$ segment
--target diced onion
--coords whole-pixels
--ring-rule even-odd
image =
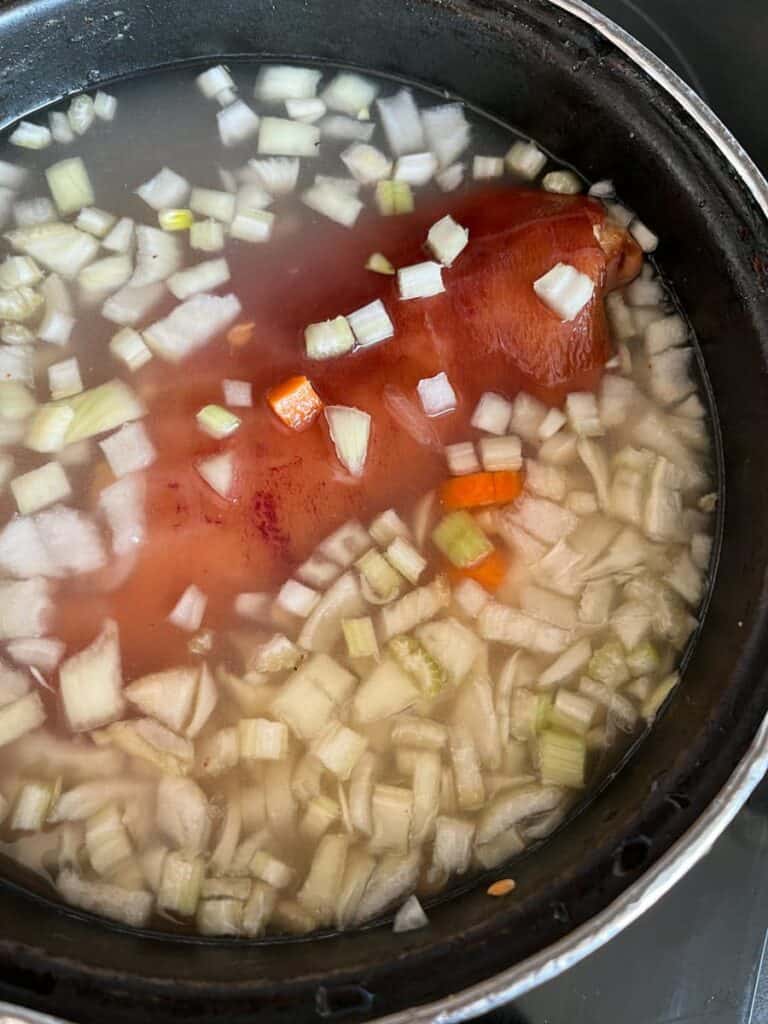
[[[51,200],[46,197],[38,197],[30,199],[21,200],[14,204],[13,209],[15,223],[20,227],[26,227],[51,223],[57,220],[56,210]]]
[[[372,80],[350,72],[339,72],[322,92],[321,97],[329,108],[349,115],[356,118],[371,106],[378,92],[378,85]]]
[[[224,499],[229,499],[234,481],[234,458],[232,453],[227,452],[197,461],[195,468],[206,483]]]
[[[52,138],[50,130],[45,126],[37,125],[27,121],[21,121],[9,138],[9,142],[13,145],[32,150],[39,150],[45,148],[51,144]]]
[[[293,157],[277,157],[262,159],[251,159],[247,165],[256,177],[256,181],[264,187],[271,195],[282,195],[292,192],[297,184],[300,166],[298,159]]]
[[[136,189],[136,194],[155,210],[159,211],[165,208],[179,208],[184,206],[190,193],[190,185],[187,180],[168,167],[164,167],[154,176]]]
[[[357,408],[340,406],[327,406],[324,411],[332,441],[339,461],[353,476],[361,476],[367,458],[371,426],[371,418],[369,414]]]
[[[423,150],[425,142],[420,113],[410,90],[403,89],[389,97],[376,101],[389,147],[397,157]]]
[[[606,179],[596,182],[589,187],[588,194],[602,199],[615,197],[615,188],[612,180]]]
[[[315,590],[295,580],[288,580],[283,585],[277,595],[277,604],[286,611],[301,618],[307,618],[318,604],[320,596]]]
[[[475,155],[473,159],[472,168],[472,175],[475,180],[486,180],[502,176],[504,172],[504,157]]]
[[[16,663],[22,665],[33,666],[45,672],[50,672],[54,670],[61,660],[66,649],[65,643],[55,638],[41,638],[16,639],[8,643],[7,652]]]
[[[117,222],[102,242],[103,247],[111,251],[118,252],[128,252],[132,247],[134,240],[134,231],[135,227],[134,222],[131,218],[125,217],[121,217]]]
[[[402,181],[414,186],[422,186],[428,183],[438,169],[438,162],[436,157],[429,152],[407,154],[399,157],[395,166],[394,177],[395,181]]]
[[[320,130],[313,125],[285,119],[265,116],[261,120],[258,141],[258,150],[259,154],[292,157],[317,157],[320,136]]]
[[[224,248],[224,226],[215,220],[195,221],[190,228],[189,241],[192,249],[208,252],[217,252]]]
[[[321,120],[318,125],[320,133],[324,137],[341,140],[369,142],[374,132],[374,125],[345,115],[328,115]]]
[[[144,331],[144,340],[155,353],[172,362],[177,362],[206,344],[215,336],[229,327],[241,312],[241,306],[235,295],[216,296],[202,294],[194,296],[177,306],[168,316],[152,325]]]
[[[180,300],[184,300],[197,293],[211,291],[230,280],[230,272],[226,259],[221,258],[202,262],[184,270],[178,271],[169,277],[167,281],[167,286],[173,295]]]
[[[225,379],[222,384],[225,405],[232,407],[249,407],[253,405],[252,390],[252,386],[250,382],[246,381]]]
[[[163,281],[181,267],[182,255],[180,242],[176,237],[157,228],[144,225],[136,225],[137,254],[135,270],[129,284],[133,289]]]
[[[117,100],[114,96],[99,89],[95,95],[94,100],[94,113],[96,117],[107,122],[111,122],[115,117],[117,106]]]
[[[481,397],[474,411],[471,421],[472,426],[482,431],[500,436],[507,432],[510,422],[513,406],[508,400],[493,392],[485,392]]]
[[[375,300],[367,305],[347,315],[347,321],[352,330],[358,345],[365,346],[376,344],[389,338],[394,335],[394,327],[381,300]]]
[[[79,94],[73,98],[68,109],[67,114],[71,127],[76,134],[81,136],[85,134],[91,126],[95,118],[95,110],[93,98],[86,94]]]
[[[99,444],[113,473],[118,478],[147,468],[155,461],[157,454],[144,426],[141,422],[126,423],[116,432],[103,440]]]
[[[129,284],[115,292],[105,301],[101,311],[104,318],[114,323],[122,325],[133,325],[142,320],[167,294],[164,284],[160,281],[135,288]]]
[[[141,418],[146,412],[145,407],[133,391],[125,382],[117,378],[72,397],[67,403],[75,412],[66,437],[67,443],[71,443],[106,432],[130,421]]]
[[[28,174],[28,169],[0,159],[0,187],[15,190],[21,189],[24,184]]]
[[[152,358],[152,353],[145,344],[140,334],[131,328],[126,327],[114,335],[109,344],[110,351],[113,356],[125,364],[130,370],[135,371],[142,366]]]
[[[543,177],[542,186],[544,190],[552,193],[572,195],[582,192],[582,185],[581,181],[575,173],[567,170],[551,171]]]
[[[373,253],[368,259],[365,265],[365,269],[381,274],[391,276],[395,275],[395,268],[383,254],[379,253]]]
[[[213,189],[193,187],[189,197],[189,208],[195,213],[203,217],[215,219],[227,223],[234,217],[235,208],[235,200],[231,193]]]
[[[23,515],[31,514],[56,502],[68,498],[72,491],[65,472],[58,462],[50,462],[10,480],[10,486],[19,512]]]
[[[51,364],[48,368],[48,379],[51,397],[54,401],[80,393],[84,389],[78,361],[74,356],[59,363]]]
[[[504,437],[486,437],[481,439],[478,445],[483,467],[487,471],[491,472],[504,471],[516,471],[522,468],[522,447],[520,439],[514,436],[506,436]]]
[[[0,266],[0,289],[9,290],[24,286],[32,286],[38,283],[43,275],[40,269],[31,258],[24,256],[11,256],[6,257]]]
[[[113,215],[109,213],[94,207],[85,207],[81,209],[75,222],[75,226],[79,229],[87,232],[99,238],[106,236],[110,229],[114,224],[116,219]]]
[[[53,141],[60,144],[69,144],[74,141],[75,136],[66,113],[60,112],[49,112],[49,127]]]
[[[559,409],[551,408],[541,422],[537,429],[538,436],[541,440],[545,440],[555,435],[567,422],[567,418]]]
[[[602,436],[605,432],[599,414],[594,394],[587,392],[571,392],[566,399],[566,413],[571,427],[577,435],[583,437]]]
[[[511,146],[506,155],[505,160],[508,168],[515,173],[526,180],[532,181],[540,174],[547,162],[547,157],[534,143],[518,140]]]
[[[323,100],[316,98],[304,98],[302,99],[287,99],[285,102],[286,112],[290,119],[311,124],[317,121],[326,114],[327,108]]]
[[[659,241],[658,236],[648,229],[639,219],[635,218],[629,225],[629,229],[630,233],[641,248],[646,253],[650,253],[655,251],[658,246]]]
[[[200,628],[207,603],[207,597],[198,587],[192,584],[184,591],[168,617],[168,621],[179,628],[188,632],[195,632]]]
[[[398,933],[406,932],[420,929],[428,926],[429,921],[419,901],[415,895],[412,895],[400,908],[395,916],[393,923],[393,932]]]
[[[259,129],[260,119],[248,105],[241,100],[237,100],[216,113],[219,133],[222,144],[226,147],[235,146],[254,136]]]
[[[413,299],[433,296],[446,290],[442,278],[442,266],[434,261],[427,261],[421,263],[401,268],[397,272],[398,289],[401,299]]]
[[[447,376],[443,371],[432,377],[421,379],[416,386],[422,408],[425,414],[430,417],[436,417],[454,411],[457,405],[457,396]]]
[[[274,214],[265,210],[250,210],[245,212],[241,212],[236,215],[229,227],[229,233],[231,237],[251,243],[262,243],[268,241],[271,236],[275,218]]]
[[[81,299],[87,302],[94,301],[99,301],[111,292],[115,291],[125,284],[131,276],[133,269],[132,261],[127,254],[114,254],[91,263],[80,271],[78,275]]]
[[[203,432],[216,439],[222,439],[229,436],[241,426],[241,420],[227,409],[217,405],[210,404],[200,409],[196,415],[197,424]]]
[[[343,315],[331,320],[309,325],[304,331],[306,355],[309,359],[325,359],[341,355],[352,350],[355,342],[354,335],[347,319]]]
[[[533,285],[534,290],[543,303],[564,321],[573,321],[592,299],[594,291],[594,281],[571,265],[560,262],[544,275],[536,280]]]
[[[301,194],[302,202],[313,210],[346,227],[351,228],[355,223],[363,207],[363,203],[354,195],[338,187],[323,184],[313,186]]]
[[[112,545],[114,553],[119,556],[130,555],[145,538],[145,484],[142,475],[130,474],[102,489],[99,496],[99,506],[106,518],[112,533]]]
[[[316,69],[286,65],[274,65],[260,69],[254,88],[255,97],[265,103],[278,103],[288,100],[307,99],[316,97],[317,87],[322,76],[322,72]]]
[[[389,176],[392,169],[392,162],[379,150],[375,147],[364,143],[359,143],[351,146],[341,153],[341,160],[355,179],[364,185],[373,184]]]
[[[469,232],[455,221],[450,215],[446,215],[429,229],[427,237],[427,245],[437,261],[445,266],[451,266],[457,257],[468,244]]]
[[[450,474],[458,476],[478,472],[481,468],[474,445],[470,442],[463,442],[447,446],[444,451]]]
[[[24,436],[24,443],[27,448],[42,453],[52,453],[61,451],[66,446],[66,436],[75,415],[74,410],[67,405],[46,405],[40,407],[29,423]]]
[[[235,201],[237,213],[246,213],[250,212],[261,211],[271,204],[273,196],[257,183],[249,182],[240,186],[237,192]]]
[[[443,169],[455,162],[468,146],[470,141],[470,127],[467,121],[461,104],[451,103],[423,110],[421,115],[423,127],[429,148],[436,156]]]
[[[216,65],[197,75],[195,80],[198,87],[205,98],[210,99],[214,99],[223,91],[234,88],[234,83],[228,69],[222,65]]]

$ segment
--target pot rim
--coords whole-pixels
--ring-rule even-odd
[[[442,999],[377,1019],[383,1024],[452,1024],[489,1012],[539,986],[580,962],[631,924],[668,892],[707,853],[740,810],[768,770],[768,718],[766,714],[749,748],[722,789],[699,819],[634,883],[604,909],[556,943],[487,980]],[[547,0],[551,4],[589,25],[629,58],[680,105],[727,160],[768,221],[768,183],[748,153],[701,97],[656,55],[614,21],[581,0]]]

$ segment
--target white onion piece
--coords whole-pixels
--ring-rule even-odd
[[[389,338],[394,335],[394,327],[381,300],[375,300],[369,304],[347,315],[347,320],[353,332],[358,345],[365,346],[376,344]]]
[[[235,197],[235,208],[237,213],[246,213],[263,210],[270,205],[273,200],[273,196],[260,185],[252,182],[247,182],[240,186]]]
[[[52,400],[56,401],[82,392],[83,386],[79,365],[77,358],[72,357],[58,363],[52,364],[48,367],[48,381]]]
[[[248,381],[225,379],[222,383],[224,401],[225,405],[232,407],[250,407],[253,405],[252,384]]]
[[[62,641],[53,637],[40,638],[20,638],[9,642],[6,649],[9,655],[17,664],[34,667],[45,672],[52,672],[60,662],[66,649],[66,644]]]
[[[502,471],[516,471],[522,468],[522,446],[520,438],[510,435],[508,436],[485,437],[480,440],[478,445],[484,470],[491,472]]]
[[[152,465],[158,455],[142,422],[131,422],[125,424],[114,433],[98,443],[101,448],[114,475],[119,478],[131,473],[142,470]]]
[[[202,294],[196,295],[177,306],[168,316],[147,328],[144,333],[145,341],[152,351],[171,362],[177,362],[206,344],[213,338],[230,326],[241,312],[241,304],[235,295],[216,296]]]
[[[114,119],[117,108],[117,99],[112,95],[100,90],[94,96],[93,104],[94,113],[97,118],[104,121],[110,122]]]
[[[60,574],[73,574],[90,573],[102,568],[107,560],[100,532],[89,516],[77,510],[62,505],[58,505],[35,516],[35,524],[41,540]]]
[[[556,264],[552,269],[534,282],[533,288],[542,302],[565,322],[575,319],[586,305],[591,301],[594,291],[594,283],[589,277],[570,265],[561,262]]]
[[[49,584],[46,580],[35,578],[21,581],[0,581],[0,639],[7,640],[43,636],[48,630],[48,625],[53,609]]]
[[[317,157],[320,135],[320,131],[316,126],[281,118],[271,117],[263,117],[259,128],[258,149],[259,154],[292,157]]]
[[[229,147],[236,145],[254,136],[259,128],[259,118],[248,105],[241,100],[237,100],[217,113],[217,120],[220,138],[223,145]]]
[[[361,143],[352,145],[341,153],[341,160],[355,179],[363,185],[374,184],[390,175],[392,168],[392,162],[377,148],[368,144]]]
[[[57,220],[57,213],[53,203],[48,197],[35,197],[29,199],[21,200],[14,204],[13,209],[15,223],[19,227],[28,227],[40,224],[49,224]]]
[[[646,253],[650,253],[655,251],[658,246],[659,241],[658,236],[648,229],[639,219],[635,218],[629,225],[629,229],[630,233],[641,248]]]
[[[512,403],[499,394],[492,392],[485,392],[481,397],[474,411],[471,421],[473,427],[484,432],[500,436],[505,434],[508,430],[512,413]]]
[[[249,210],[237,214],[230,225],[229,233],[232,238],[251,243],[265,243],[271,236],[275,219],[274,213],[264,210]]]
[[[126,365],[128,369],[135,372],[137,370],[152,358],[152,354],[139,333],[130,327],[125,327],[114,335],[110,341],[109,346],[111,354]]]
[[[318,592],[296,580],[289,579],[281,587],[276,598],[276,602],[281,609],[300,618],[307,618],[312,612],[319,602],[321,596]]]
[[[454,163],[436,175],[436,181],[438,185],[443,192],[451,192],[459,188],[464,179],[465,167],[464,163]]]
[[[216,65],[197,75],[195,80],[198,87],[205,98],[210,99],[215,99],[221,92],[234,88],[234,82],[227,68],[222,65]]]
[[[230,280],[230,272],[226,259],[220,258],[202,262],[194,266],[177,272],[170,276],[167,281],[167,286],[173,295],[180,300],[184,300],[197,293],[211,291]]]
[[[397,272],[398,289],[401,299],[410,299],[428,297],[444,292],[445,288],[442,278],[442,267],[434,261],[426,261],[421,263],[401,268]]]
[[[374,132],[374,125],[369,122],[360,121],[344,115],[328,115],[319,122],[319,130],[324,137],[340,140],[355,140],[363,142],[369,142]]]
[[[130,326],[138,323],[168,294],[163,282],[158,282],[136,287],[127,285],[111,295],[105,302],[101,310],[103,318],[122,326]]]
[[[224,233],[224,228],[222,224],[213,220],[193,222],[189,232],[189,239],[190,247],[194,250],[208,252],[217,252],[222,250],[225,244]]]
[[[0,290],[9,290],[24,286],[32,286],[38,283],[44,274],[31,258],[24,256],[15,256],[9,255],[0,265]]]
[[[70,496],[71,488],[64,469],[56,462],[50,462],[12,479],[10,485],[19,512],[23,515],[33,513]]]
[[[182,261],[181,241],[171,233],[145,225],[136,225],[136,240],[137,246],[135,270],[129,282],[130,288],[137,288],[163,281],[181,267]]]
[[[424,132],[429,149],[435,154],[441,166],[445,168],[454,163],[469,145],[470,139],[470,127],[465,117],[463,107],[457,103],[451,103],[423,110],[421,115]]]
[[[25,182],[28,174],[28,170],[22,166],[16,165],[7,161],[0,160],[0,187],[15,190],[21,189]]]
[[[328,406],[324,410],[331,438],[339,461],[353,476],[361,476],[367,457],[370,437],[371,419],[369,414],[357,408],[341,406]]]
[[[327,108],[323,100],[316,98],[298,98],[285,100],[286,113],[290,119],[311,124],[317,121],[326,114]]]
[[[613,181],[609,179],[605,179],[594,183],[588,190],[588,194],[601,199],[612,198],[615,196],[615,189]]]
[[[449,445],[445,448],[445,455],[449,470],[453,476],[466,475],[480,471],[481,467],[474,444],[470,442],[462,442]]]
[[[115,254],[90,263],[79,272],[78,279],[81,302],[92,303],[103,300],[106,296],[122,287],[132,275],[133,267],[131,258],[126,254]]]
[[[86,94],[79,94],[73,98],[68,109],[67,114],[71,127],[76,134],[82,136],[91,126],[95,118],[94,102],[90,96]]]
[[[473,159],[472,170],[474,180],[484,180],[491,179],[502,176],[504,172],[504,157],[475,155]]]
[[[274,65],[261,69],[256,79],[254,90],[255,97],[265,103],[277,103],[289,100],[307,100],[315,97],[322,72],[316,69],[286,65]]]
[[[6,235],[14,248],[31,256],[40,264],[67,279],[73,278],[95,257],[99,247],[98,240],[69,224],[57,223],[48,223],[15,230]]]
[[[17,380],[32,386],[34,382],[33,350],[28,345],[6,345],[0,346],[0,380],[7,381]]]
[[[76,227],[99,238],[104,238],[110,230],[114,224],[116,219],[112,214],[94,207],[85,207],[81,209],[75,222]]]
[[[49,115],[49,127],[53,141],[59,144],[69,144],[74,141],[75,136],[66,114],[62,112],[51,112]]]
[[[447,376],[443,371],[432,377],[421,379],[416,386],[423,411],[428,417],[436,417],[454,411],[457,405],[457,396]]]
[[[195,465],[197,471],[204,481],[218,494],[224,499],[228,499],[231,493],[234,481],[234,458],[232,453],[227,452],[198,461]]]
[[[207,597],[198,587],[192,584],[184,591],[168,617],[168,621],[179,628],[188,632],[195,632],[200,628],[207,603]]]
[[[412,894],[400,908],[395,916],[393,923],[393,932],[398,933],[406,932],[420,929],[427,926],[429,922],[428,918],[416,896]]]
[[[300,166],[298,158],[273,157],[275,158],[257,159],[249,160],[248,166],[255,176],[255,180],[263,186],[265,190],[273,195],[282,195],[292,192],[297,185]]]
[[[329,108],[356,118],[364,111],[368,110],[373,102],[378,92],[378,84],[371,80],[350,72],[339,72],[332,80],[320,96]]]
[[[328,185],[316,185],[302,193],[301,199],[303,203],[313,210],[346,227],[351,228],[355,223],[363,207],[363,203],[348,191]]]
[[[9,138],[9,142],[13,145],[32,150],[39,150],[45,148],[51,144],[52,138],[50,130],[46,126],[37,125],[27,121],[21,121]]]
[[[542,180],[542,186],[544,190],[551,193],[569,195],[579,194],[582,190],[582,184],[580,179],[574,172],[567,170],[550,171]]]
[[[133,473],[102,489],[99,495],[98,504],[111,529],[113,551],[117,556],[129,555],[145,539],[145,482],[142,475]]]
[[[548,157],[533,143],[519,140],[512,144],[505,157],[506,163],[509,169],[526,180],[531,181],[537,177],[546,164]]]
[[[350,178],[317,174],[315,176],[313,184],[320,187],[328,187],[336,189],[355,196],[359,195],[361,186],[359,181]]]
[[[451,266],[458,256],[468,244],[469,234],[468,230],[457,223],[450,215],[446,215],[434,224],[429,230],[427,237],[427,245],[437,261],[445,266]]]
[[[438,169],[438,160],[431,152],[420,152],[401,156],[397,161],[394,173],[394,180],[403,181],[414,186],[421,186],[427,184]]]
[[[156,175],[136,189],[136,194],[155,210],[159,211],[165,208],[174,208],[183,207],[190,193],[190,184],[186,179],[168,167],[163,167]]]
[[[385,135],[390,149],[397,156],[418,152],[424,149],[425,143],[420,113],[410,90],[402,89],[393,95],[376,101]]]
[[[17,578],[48,577],[56,577],[61,575],[61,570],[46,547],[39,532],[34,518],[29,516],[16,516],[10,520],[0,532],[0,566],[4,574]]]
[[[102,242],[102,246],[107,249],[114,252],[128,252],[132,247],[134,240],[134,222],[131,218],[122,217],[109,232]]]

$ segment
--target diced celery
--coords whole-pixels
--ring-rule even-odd
[[[338,722],[331,722],[315,741],[312,748],[313,755],[333,774],[344,781],[349,778],[357,762],[363,754],[367,744],[366,738]]]
[[[45,173],[52,196],[60,213],[65,216],[78,211],[84,207],[93,205],[95,196],[86,167],[81,157],[73,157],[58,162],[50,166]]]
[[[394,566],[379,552],[374,549],[370,549],[357,561],[356,566],[364,580],[363,586],[364,592],[374,603],[386,603],[395,599],[400,593],[402,582],[402,578]]]
[[[275,722],[264,719],[241,719],[238,725],[241,758],[245,759],[268,760],[280,760],[288,755],[289,737],[287,726],[281,722]]]
[[[614,688],[620,686],[630,679],[624,649],[619,641],[608,641],[594,652],[587,666],[587,674],[596,680]]]
[[[544,783],[565,786],[571,788],[582,788],[585,783],[586,757],[586,745],[583,737],[565,733],[549,728],[540,734],[538,743],[541,777]]]
[[[488,556],[493,550],[492,544],[470,513],[464,510],[458,510],[443,517],[432,532],[432,540],[438,548],[456,568],[468,568],[474,566]]]
[[[196,416],[197,422],[201,430],[218,440],[229,436],[237,430],[241,424],[241,420],[228,410],[220,406],[211,404],[200,409]]]
[[[378,658],[379,650],[373,623],[370,617],[347,619],[342,619],[342,626],[348,653],[351,658],[364,658],[369,657]]]
[[[205,866],[201,857],[175,851],[168,853],[164,861],[158,897],[158,905],[164,910],[186,916],[194,914],[199,900]]]
[[[388,650],[400,666],[418,685],[424,695],[430,697],[436,696],[443,688],[447,680],[447,674],[441,663],[414,636],[400,635],[393,638],[388,645]]]
[[[375,200],[380,214],[387,216],[411,213],[414,208],[414,199],[410,185],[404,181],[391,179],[378,181],[376,185]]]

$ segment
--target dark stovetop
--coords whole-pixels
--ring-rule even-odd
[[[702,862],[653,909],[604,948],[558,978],[483,1019],[486,1024],[768,1024],[768,780]],[[763,109],[768,97],[768,0],[591,0],[592,4],[620,23],[659,55],[703,95],[764,171],[768,171],[768,130]]]

